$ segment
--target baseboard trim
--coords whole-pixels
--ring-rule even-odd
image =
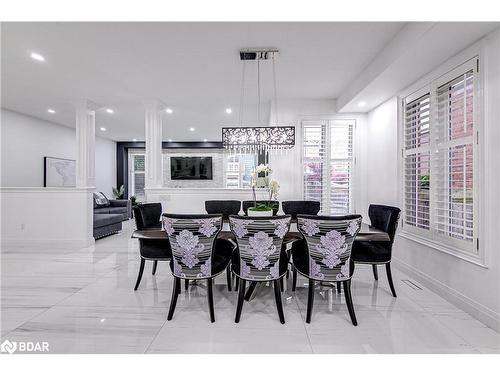
[[[94,239],[80,240],[69,240],[49,239],[51,240],[43,239],[2,239],[1,243],[3,250],[7,247],[13,248],[36,247],[62,249],[79,249],[91,246],[95,243]]]
[[[485,306],[471,299],[458,291],[435,279],[429,275],[402,261],[394,257],[393,258],[391,263],[398,269],[419,281],[421,283],[430,290],[432,291],[472,316],[497,332],[500,332],[500,314],[499,314]]]

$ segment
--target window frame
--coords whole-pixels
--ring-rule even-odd
[[[236,153],[228,151],[222,151],[223,171],[223,189],[248,189],[251,187],[227,187],[227,178],[228,172],[231,173],[228,169],[229,163],[229,159],[230,157],[250,155],[254,157],[254,169],[258,164],[258,153]],[[241,177],[240,170],[239,174],[238,185],[241,185]],[[240,161],[237,163],[240,164]]]
[[[135,193],[135,183],[134,174],[145,174],[145,170],[143,171],[135,171],[134,162],[134,157],[138,155],[142,155],[145,157],[145,149],[129,149],[128,154],[128,188],[129,196],[135,196],[139,199],[146,199],[146,191],[143,197],[137,197]]]
[[[413,89],[408,95],[399,95],[399,116],[398,137],[400,153],[399,158],[400,171],[399,182],[400,186],[404,187],[405,171],[404,161],[405,157],[405,104],[422,96],[424,92],[429,92],[431,100],[430,129],[431,134],[430,145],[431,154],[430,163],[430,219],[429,230],[418,228],[403,222],[400,234],[403,237],[457,257],[483,267],[486,267],[485,261],[486,257],[480,243],[481,233],[481,208],[483,204],[480,198],[481,192],[482,169],[481,164],[483,150],[481,145],[483,103],[481,94],[482,90],[482,79],[479,53],[475,53],[472,58],[461,60],[461,63],[439,75],[434,72],[432,78],[428,80],[426,85],[420,84],[418,90]],[[474,130],[472,135],[473,157],[473,242],[454,238],[442,233],[438,233],[436,228],[435,209],[436,193],[432,178],[437,175],[436,158],[433,154],[437,148],[434,132],[434,127],[437,122],[437,95],[439,87],[472,70],[473,74],[473,118]],[[401,188],[400,201],[402,209],[402,218],[406,216],[405,197],[405,192]]]
[[[332,205],[331,166],[333,165],[332,161],[342,162],[346,162],[350,163],[349,183],[349,192],[348,211],[345,213],[355,213],[354,191],[355,181],[355,172],[356,156],[355,152],[356,138],[356,130],[357,120],[353,118],[330,118],[326,119],[301,119],[301,130],[300,134],[301,140],[301,193],[302,199],[305,199],[304,174],[304,165],[307,160],[313,161],[320,160],[326,173],[322,177],[322,184],[326,185],[326,189],[322,191],[321,209],[320,213],[326,215],[332,215],[331,211]],[[343,122],[348,123],[352,126],[351,133],[351,155],[347,158],[332,159],[331,150],[331,129],[337,121],[337,123]],[[322,159],[310,159],[305,157],[305,149],[304,128],[307,123],[315,124],[325,126],[325,136],[324,155]],[[326,205],[326,210],[324,209]]]

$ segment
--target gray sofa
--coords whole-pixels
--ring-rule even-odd
[[[131,202],[128,200],[107,200],[101,203],[94,193],[94,209],[93,232],[93,237],[96,239],[100,238],[119,232],[122,228],[122,221],[127,220],[131,217]]]

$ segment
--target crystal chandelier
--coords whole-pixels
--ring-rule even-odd
[[[223,147],[236,153],[258,153],[280,152],[287,151],[295,145],[295,126],[278,126],[277,96],[275,66],[275,56],[280,52],[276,49],[246,49],[240,51],[240,58],[243,62],[240,102],[239,121],[239,126],[235,127],[222,127],[222,139]],[[260,64],[261,60],[268,60],[272,59],[272,71],[274,91],[275,126],[242,126],[244,99],[245,75],[246,61],[257,61],[257,66],[258,107],[258,117],[260,122],[261,89],[260,91]]]

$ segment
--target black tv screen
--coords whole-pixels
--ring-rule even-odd
[[[212,157],[170,157],[171,167],[171,180],[209,180],[213,179],[212,174]]]

